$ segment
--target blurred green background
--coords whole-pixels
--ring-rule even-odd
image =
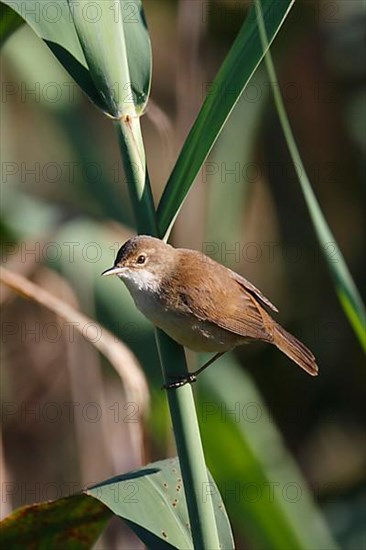
[[[248,392],[228,403],[217,392],[218,382],[226,384],[225,359],[213,367],[197,382],[198,406],[208,464],[221,491],[231,520],[238,548],[266,548],[258,529],[243,514],[259,502],[265,516],[270,497],[295,504],[302,494],[286,495],[282,480],[295,483],[286,464],[272,496],[256,481],[254,498],[245,491],[251,481],[240,437],[232,433],[239,426],[253,430],[253,438],[261,438],[268,426],[279,433],[307,481],[336,540],[343,549],[365,548],[365,368],[361,349],[341,309],[301,193],[270,96],[269,80],[262,66],[244,92],[180,212],[171,240],[175,245],[199,249],[244,275],[264,292],[280,309],[278,320],[310,347],[318,359],[320,377],[311,380],[271,346],[257,345],[237,350],[236,357],[247,377]],[[144,463],[175,453],[152,327],[136,310],[125,288],[118,281],[101,280],[98,274],[112,264],[117,249],[135,231],[126,185],[112,126],[86,99],[44,45],[26,25],[21,27],[7,40],[2,50],[2,180],[1,239],[3,263],[96,319],[130,347],[143,366],[151,388],[151,411],[145,426]],[[2,287],[2,364],[3,482],[2,515],[23,504],[64,496],[88,484],[138,466],[129,439],[130,405],[123,400],[123,389],[113,369],[85,340],[44,308],[11,294]],[[359,289],[364,277],[365,85],[364,5],[358,1],[311,2],[298,0],[272,48],[289,117],[306,167],[321,206]],[[146,0],[144,4],[153,47],[152,100],[142,122],[150,175],[156,204],[182,144],[217,71],[247,13],[248,2]],[[140,548],[140,542],[116,521],[110,528],[102,544],[104,548]],[[281,468],[281,456],[276,456],[266,438],[262,455]],[[193,369],[197,358],[188,354]],[[326,251],[332,258],[331,242]]]

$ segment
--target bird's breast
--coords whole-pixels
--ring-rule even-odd
[[[195,351],[208,352],[216,352],[228,350],[243,342],[243,338],[219,327],[213,323],[199,319],[192,314],[178,312],[169,308],[162,295],[158,292],[151,292],[138,290],[135,286],[131,287],[127,285],[138,309],[156,326],[164,331],[176,341],[182,345]]]

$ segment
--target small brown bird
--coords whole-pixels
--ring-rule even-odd
[[[254,285],[236,273],[197,251],[173,247],[158,239],[148,236],[137,236],[127,241],[119,250],[113,267],[105,271],[103,275],[117,275],[125,283],[139,310],[155,325],[164,331],[180,344],[197,352],[217,352],[212,359],[188,378],[168,386],[175,387],[191,381],[221,355],[237,346],[257,340],[263,341],[273,344],[313,377],[318,374],[318,368],[314,356],[309,349],[272,319],[266,309],[278,310]]]

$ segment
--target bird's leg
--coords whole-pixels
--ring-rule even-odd
[[[191,374],[190,376],[192,376],[196,378],[200,374],[207,368],[217,360],[223,355],[226,353],[225,351],[223,352],[219,352],[216,354],[210,359],[201,367],[192,373]]]
[[[216,354],[201,367],[192,373],[187,376],[177,378],[176,380],[170,383],[163,385],[162,389],[171,389],[180,387],[188,383],[192,383],[196,381],[198,375],[204,371],[208,367],[223,355],[227,352],[219,352]]]

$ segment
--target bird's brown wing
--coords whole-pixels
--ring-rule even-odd
[[[266,329],[265,323],[258,309],[254,307],[246,308],[245,314],[243,310],[238,308],[230,317],[218,318],[215,322],[218,326],[237,335],[256,340],[272,341],[272,338],[270,334]]]
[[[231,272],[233,277],[242,288],[247,291],[260,301],[264,305],[268,307],[277,313],[279,310],[275,305],[271,303],[269,299],[264,296],[261,291],[243,277],[232,271]]]
[[[272,337],[270,327],[272,320],[259,303],[255,295],[244,289],[238,286],[239,290],[237,300],[231,303],[231,307],[228,308],[227,315],[223,316],[219,315],[215,322],[218,326],[241,336],[260,340],[271,341]]]
[[[185,285],[180,277],[179,284],[175,284],[176,298],[187,313],[192,314],[201,321],[209,321],[226,330],[244,337],[271,341],[271,332],[268,325],[272,320],[262,307],[260,301],[276,310],[274,306],[250,283],[222,265],[207,259],[204,265],[198,262],[190,265],[189,288]]]

